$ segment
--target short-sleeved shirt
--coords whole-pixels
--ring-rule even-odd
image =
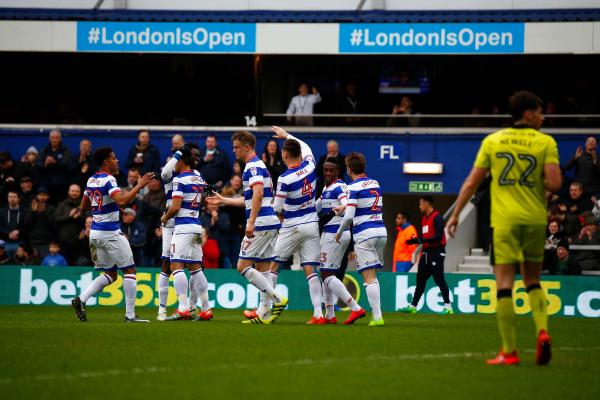
[[[273,193],[272,181],[268,171],[264,163],[255,155],[247,161],[244,171],[242,175],[243,184],[246,220],[250,217],[252,206],[253,185],[261,185],[263,188],[263,198],[259,212],[255,222],[255,231],[272,230],[278,230],[281,225],[272,207]]]
[[[355,243],[359,243],[371,239],[379,237],[387,237],[387,232],[383,220],[383,198],[380,186],[376,180],[368,178],[365,174],[348,184],[347,191],[348,198],[347,203],[347,207],[356,207],[355,215],[353,219],[353,234]]]
[[[88,179],[84,195],[89,198],[92,208],[92,217],[93,219],[90,232],[90,239],[104,239],[121,233],[119,222],[119,208],[117,203],[110,197],[115,193],[121,190],[118,186],[116,180],[112,175],[103,172],[99,172]]]
[[[284,198],[283,211],[284,221],[282,225],[282,229],[289,228],[298,225],[317,222],[318,218],[315,205],[316,179],[316,167],[312,156],[305,158],[299,165],[290,168],[283,173],[278,179],[276,197]]]
[[[347,196],[347,185],[341,180],[339,179],[328,186],[324,188],[321,196],[322,208],[322,212],[330,212],[335,208],[342,205],[341,200]],[[324,226],[323,233],[331,233],[335,234],[339,228],[343,218],[340,216],[336,215]]]
[[[489,169],[492,177],[491,190],[491,227],[521,225],[546,225],[547,219],[544,196],[544,164],[559,164],[559,159],[556,141],[550,136],[528,127],[518,126],[504,129],[489,135],[483,140],[474,164],[475,167]]]
[[[181,207],[175,216],[174,234],[185,233],[202,233],[202,227],[199,220],[199,213],[202,194],[205,187],[205,183],[202,177],[198,171],[187,170],[180,173],[173,179],[172,198],[181,198],[182,202]]]

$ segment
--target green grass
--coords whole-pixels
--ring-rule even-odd
[[[518,338],[522,364],[518,367],[491,367],[484,365],[484,360],[494,354],[499,345],[494,315],[406,315],[385,313],[386,327],[369,329],[365,318],[353,326],[305,326],[310,313],[286,311],[274,326],[240,325],[240,312],[216,310],[216,319],[210,322],[183,322],[140,324],[123,324],[123,310],[109,307],[89,307],[87,323],[77,321],[69,307],[0,306],[0,398],[27,399],[80,399],[176,399],[317,398],[347,399],[370,398],[446,399],[451,398],[503,399],[600,398],[600,319],[552,318],[551,325],[555,352],[551,365],[540,368],[534,364],[534,347],[533,322],[527,317],[518,318]],[[155,319],[154,309],[139,309],[140,316]],[[341,321],[348,313],[338,313]]]

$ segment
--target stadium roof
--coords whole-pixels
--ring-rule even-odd
[[[192,22],[218,22],[283,23],[287,22],[336,23],[350,22],[357,23],[431,23],[474,22],[563,22],[600,21],[600,8],[592,9],[512,10],[417,11],[386,11],[380,10],[358,11],[276,11],[272,10],[258,11],[175,11],[141,10],[94,10],[11,8],[0,8],[0,20],[69,20],[102,21]]]

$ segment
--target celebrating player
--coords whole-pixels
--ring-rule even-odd
[[[275,291],[272,282],[270,270],[270,263],[274,258],[274,245],[278,230],[281,225],[272,207],[273,193],[271,178],[265,165],[255,154],[256,138],[248,131],[238,131],[232,136],[233,150],[235,155],[238,160],[245,162],[245,166],[242,177],[243,181],[244,198],[226,198],[215,192],[213,196],[206,198],[209,203],[245,207],[247,217],[245,236],[242,242],[237,268],[239,273],[261,291],[261,305],[257,316],[243,323],[266,324],[273,323],[280,315],[288,304],[288,299]],[[265,307],[268,302],[273,302],[272,308]],[[252,265],[257,265],[255,270]]]
[[[491,171],[491,225],[493,229],[492,253],[491,258],[495,269],[497,288],[497,317],[502,343],[501,350],[495,358],[487,361],[490,365],[500,364],[509,365],[520,363],[516,348],[516,323],[512,294],[515,271],[514,265],[519,262],[537,332],[537,344],[536,361],[540,366],[549,363],[551,356],[551,339],[547,331],[547,298],[540,285],[541,268],[543,259],[547,219],[544,197],[544,189],[555,192],[561,188],[561,181],[557,144],[553,138],[538,131],[544,119],[541,100],[532,93],[522,91],[513,95],[509,102],[511,114],[514,120],[514,126],[491,134],[483,140],[472,170],[462,186],[453,212],[447,224],[448,233],[453,237],[457,228],[460,213],[487,174]]]
[[[271,127],[277,139],[285,139],[282,152],[282,158],[288,169],[278,178],[275,200],[273,206],[276,213],[282,212],[284,219],[275,246],[275,252],[276,256],[271,268],[275,272],[278,268],[278,264],[286,262],[295,253],[299,253],[301,266],[303,267],[308,283],[310,296],[313,307],[313,315],[307,324],[326,324],[322,311],[322,288],[321,281],[315,267],[320,265],[319,260],[320,251],[318,221],[315,204],[316,176],[316,167],[312,151],[308,145],[277,126]]]
[[[335,209],[338,215],[345,210],[344,216],[335,237],[336,241],[340,243],[345,230],[352,222],[353,226],[353,236],[358,265],[358,270],[361,274],[365,282],[367,297],[372,310],[373,317],[368,326],[384,326],[384,321],[382,315],[380,301],[380,289],[376,274],[376,270],[383,267],[383,255],[387,239],[387,232],[382,217],[383,198],[379,183],[375,180],[368,178],[365,173],[366,161],[362,153],[351,152],[346,157],[347,172],[353,181],[348,186],[348,198],[346,207],[341,206]]]
[[[171,218],[166,222],[162,228],[162,270],[158,280],[159,308],[157,320],[162,321],[167,319],[166,305],[169,287],[171,243],[175,222],[175,218]],[[202,311],[193,319],[203,321],[210,320],[213,316],[209,303],[208,294],[208,282],[202,270],[201,269],[194,271],[194,279],[190,279],[190,297],[189,302],[190,314],[193,318],[198,294],[200,297]],[[170,208],[172,204],[173,177],[177,175],[175,168],[182,155],[181,149],[178,149],[162,169],[161,176],[164,182],[164,187],[166,195],[166,211]],[[192,156],[192,165],[195,173],[199,174],[196,170],[200,157],[200,153],[196,145],[190,143],[189,146]],[[194,285],[198,285],[196,289],[193,288]]]
[[[147,173],[139,179],[136,185],[128,193],[122,193],[113,175],[118,173],[118,159],[110,147],[101,147],[94,152],[93,159],[100,169],[97,173],[88,179],[86,189],[80,207],[81,212],[92,210],[93,220],[90,232],[90,252],[96,269],[105,273],[99,276],[80,295],[71,301],[78,319],[85,322],[87,318],[85,307],[87,300],[115,281],[117,277],[117,270],[121,270],[124,276],[123,285],[125,296],[126,313],[125,322],[150,322],[139,318],[135,313],[136,287],[136,272],[131,249],[128,241],[122,233],[119,227],[119,207],[131,203],[138,192],[154,179],[154,173]]]
[[[342,260],[351,238],[349,229],[344,230],[339,243],[336,242],[335,237],[341,223],[342,217],[335,215],[334,208],[347,205],[347,186],[339,177],[339,168],[335,158],[327,158],[323,166],[323,171],[325,182],[325,187],[320,198],[316,201],[316,209],[324,219],[332,218],[324,225],[321,237],[320,270],[323,283],[323,295],[326,308],[325,322],[333,324],[337,323],[334,311],[335,299],[340,297],[352,311],[348,319],[343,324],[351,324],[366,315],[365,310],[359,306],[344,285],[336,275],[341,266]]]
[[[202,271],[202,259],[201,236],[203,230],[199,220],[199,212],[202,196],[205,186],[205,182],[197,171],[191,170],[192,160],[192,153],[190,145],[185,145],[181,150],[181,155],[175,166],[175,171],[177,175],[173,180],[173,184],[171,200],[171,206],[161,218],[162,225],[167,225],[170,219],[175,217],[175,224],[171,241],[170,256],[170,268],[173,273],[175,290],[178,297],[178,308],[172,316],[166,318],[167,321],[191,319],[190,306],[187,295],[188,289],[188,280],[183,269],[185,265],[190,270],[190,280],[189,284],[190,292],[194,293],[196,299],[201,296],[202,287],[208,285],[202,285],[201,281],[206,281]],[[201,319],[209,319],[213,316],[211,310],[203,310],[200,314]],[[202,314],[209,314],[203,318]]]

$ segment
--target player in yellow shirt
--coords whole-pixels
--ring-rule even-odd
[[[547,331],[547,298],[540,285],[540,278],[544,247],[544,239],[547,220],[544,197],[544,188],[554,192],[560,188],[561,182],[557,145],[552,137],[538,131],[544,119],[541,99],[532,93],[521,91],[513,95],[508,102],[514,122],[513,126],[488,135],[483,141],[470,174],[466,179],[459,194],[455,208],[447,224],[447,230],[451,237],[455,234],[460,213],[488,172],[492,175],[491,192],[491,225],[493,229],[492,257],[497,285],[497,318],[503,346],[496,358],[487,361],[488,364],[519,364],[516,348],[515,317],[512,294],[515,271],[514,264],[520,264],[522,277],[526,288],[537,332],[537,343],[536,362],[540,365],[546,365],[551,359],[551,339]]]

